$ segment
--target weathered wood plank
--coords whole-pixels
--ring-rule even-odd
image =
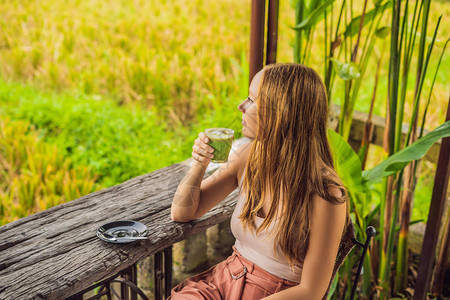
[[[80,198],[0,227],[0,299],[63,299],[84,289],[93,283],[115,274],[138,261],[188,237],[230,217],[234,208],[237,191],[233,192],[230,196],[200,219],[186,224],[173,222],[170,218],[170,208],[171,200],[178,184],[188,167],[181,164],[175,165],[138,177],[121,184]],[[96,229],[103,224],[115,220],[135,219],[149,227],[148,240],[127,244],[109,244],[96,238]]]
[[[359,147],[361,143],[363,132],[368,116],[368,114],[359,111],[355,111],[353,115],[353,119],[349,139],[349,143],[355,148]],[[372,122],[374,127],[372,137],[370,141],[373,144],[379,146],[383,146],[383,138],[385,126],[385,118],[375,115],[373,115]],[[437,141],[439,142],[434,143],[430,149],[424,157],[424,159],[433,163],[437,163],[437,161],[441,144],[441,141]],[[335,131],[338,125],[338,120],[340,111],[340,107],[337,105],[333,105],[333,110],[330,116],[329,125]],[[403,124],[402,133],[403,141],[406,137],[408,128],[407,124]],[[424,135],[428,132],[426,129]]]

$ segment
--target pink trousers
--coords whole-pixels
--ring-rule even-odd
[[[172,289],[171,296],[167,299],[176,300],[195,300],[200,299],[217,300],[221,299],[226,300],[236,300],[243,299],[247,300],[260,299],[290,287],[297,285],[297,283],[282,279],[265,271],[245,258],[234,248],[233,254],[224,261],[216,265],[204,272],[189,278]]]

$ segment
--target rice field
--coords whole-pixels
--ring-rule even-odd
[[[5,130],[13,131],[12,136],[41,143],[57,151],[61,161],[47,161],[36,147],[29,146],[26,154],[40,164],[46,163],[52,168],[63,166],[64,172],[79,172],[91,185],[65,195],[58,193],[45,205],[43,196],[36,197],[34,205],[29,205],[20,212],[15,213],[16,218],[77,197],[98,188],[114,185],[135,176],[146,173],[189,157],[191,144],[198,132],[214,125],[227,126],[239,130],[240,114],[235,108],[247,94],[250,29],[250,0],[192,0],[125,1],[73,0],[63,1],[11,0],[0,2],[0,121]],[[448,103],[448,75],[445,68],[450,62],[446,52],[431,98],[432,104],[429,110],[426,128],[433,129],[444,121],[444,112]],[[294,11],[289,1],[280,1],[278,62],[292,62]],[[431,5],[431,21],[427,30],[430,36],[440,13],[444,16],[438,36],[439,42],[433,54],[428,73],[433,75],[443,42],[449,37],[450,4],[445,1],[433,1]],[[1,217],[12,210],[5,210],[6,205],[19,211],[24,199],[17,189],[8,189],[3,177],[0,186],[2,195],[8,194],[8,201],[2,200],[0,212],[0,224],[15,219]],[[7,151],[26,151],[17,149],[7,150],[7,146],[22,147],[9,142],[0,148],[3,164],[16,165],[8,170],[11,179],[35,171],[6,155]],[[374,113],[384,116],[386,98],[388,62],[384,61]],[[310,62],[321,75],[323,68],[323,35],[319,24]],[[367,84],[362,89],[355,109],[368,111],[374,78],[368,77]],[[434,174],[433,166],[425,165],[424,170],[428,183]],[[428,97],[432,76],[428,75],[424,88],[424,97]],[[342,93],[337,81],[333,100],[338,103]],[[383,48],[383,42],[375,46],[375,56],[379,56]],[[57,185],[65,185],[67,181],[56,178]],[[412,111],[411,101],[407,104],[406,115]],[[412,85],[415,78],[413,74],[409,77]],[[429,184],[419,184],[430,190]],[[412,98],[413,92],[410,88],[408,96]],[[389,25],[388,15],[384,22]]]

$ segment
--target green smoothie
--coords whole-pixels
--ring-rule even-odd
[[[231,149],[233,138],[234,140],[234,132],[232,129],[224,128],[209,128],[205,130],[205,133],[208,137],[210,141],[207,143],[215,149],[213,153],[214,157],[212,158],[211,162],[222,163],[227,162],[229,153]]]

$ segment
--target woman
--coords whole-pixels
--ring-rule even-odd
[[[327,100],[324,86],[316,71],[298,64],[277,64],[268,66],[254,76],[249,89],[249,97],[237,107],[242,113],[243,135],[251,140],[230,154],[228,163],[222,165],[212,176],[202,180],[207,166],[213,156],[213,148],[207,145],[208,139],[204,133],[200,133],[194,144],[192,153],[195,163],[180,184],[172,203],[171,214],[174,221],[185,222],[198,218],[221,201],[238,186],[240,192],[237,204],[231,219],[231,228],[236,240],[233,253],[228,259],[205,272],[186,280],[172,290],[172,299],[322,299],[329,285],[339,245],[347,219],[347,209],[344,189],[333,167],[333,160],[327,138]]]

